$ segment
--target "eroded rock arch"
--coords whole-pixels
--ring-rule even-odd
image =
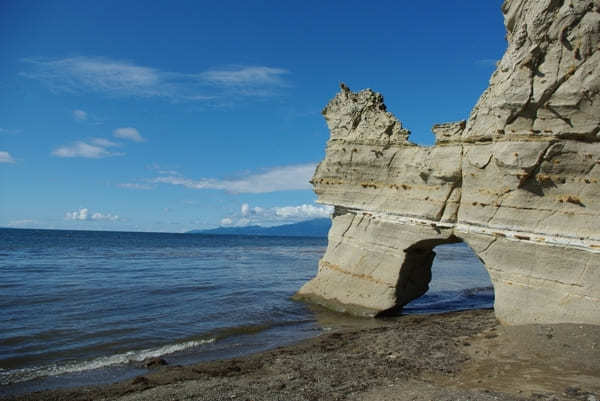
[[[600,0],[572,2],[520,0],[506,0],[503,5],[509,47],[467,121],[435,125],[436,146],[421,147],[409,142],[409,132],[386,108],[381,95],[369,89],[354,93],[345,85],[322,111],[331,132],[324,158],[311,181],[320,202],[336,206],[326,254],[320,262],[318,274],[297,293],[298,297],[351,313],[373,315],[397,307],[414,292],[397,287],[407,255],[406,250],[423,241],[439,241],[459,236],[484,260],[495,290],[495,312],[500,321],[511,324],[570,322],[600,324],[600,68]],[[409,254],[418,263],[428,263],[428,255]]]

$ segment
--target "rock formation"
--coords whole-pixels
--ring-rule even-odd
[[[324,160],[317,167],[312,183],[321,203],[336,205],[326,253],[320,262],[317,276],[299,290],[297,297],[350,313],[372,315],[394,311],[428,291],[435,245],[464,240],[484,262],[494,286],[496,316],[506,324],[570,322],[600,324],[600,50],[600,0],[506,0],[502,6],[507,32],[508,48],[467,121],[435,125],[436,144],[432,147],[417,146],[409,141],[409,131],[386,109],[381,95],[368,89],[355,94],[346,87],[322,110],[331,133]]]

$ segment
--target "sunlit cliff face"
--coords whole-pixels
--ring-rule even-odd
[[[327,251],[320,263],[318,275],[298,292],[298,297],[356,314],[375,315],[398,309],[427,290],[434,245],[461,240],[467,242],[487,267],[495,289],[495,310],[498,318],[508,324],[575,322],[600,324],[600,74],[596,66],[600,65],[600,2],[542,2],[522,0],[503,3],[509,47],[467,121],[435,125],[436,146],[423,148],[409,142],[409,133],[386,108],[381,95],[370,90],[355,93],[345,86],[323,110],[331,135],[324,158],[311,180],[320,202],[336,206]]]

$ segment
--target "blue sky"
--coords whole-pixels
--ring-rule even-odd
[[[0,2],[0,217],[0,226],[12,227],[182,232],[190,229],[249,224],[272,225],[328,215],[329,208],[317,204],[307,181],[324,154],[328,131],[320,112],[344,82],[353,90],[370,88],[383,93],[388,108],[412,131],[411,140],[421,144],[433,143],[432,124],[467,118],[506,46],[499,0],[477,1],[452,0],[420,2],[381,1],[374,3],[359,1],[157,1],[144,3],[129,1],[5,1]]]

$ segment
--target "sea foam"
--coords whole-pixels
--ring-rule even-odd
[[[8,385],[27,381],[42,377],[52,376],[56,376],[69,373],[74,373],[103,368],[111,366],[141,362],[147,359],[159,357],[190,349],[215,342],[217,338],[208,338],[206,339],[196,340],[166,345],[159,347],[121,353],[109,356],[96,358],[86,361],[18,369],[8,370],[0,369],[0,385]]]

